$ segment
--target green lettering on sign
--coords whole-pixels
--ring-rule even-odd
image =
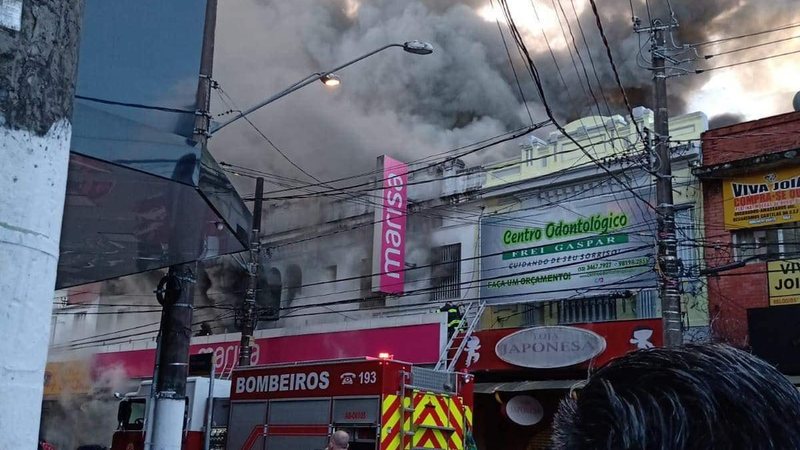
[[[504,252],[501,259],[506,260],[533,257],[542,255],[574,251],[593,249],[593,248],[625,244],[629,242],[629,238],[628,234],[613,234],[556,243],[547,245]]]

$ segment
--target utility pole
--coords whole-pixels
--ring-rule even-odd
[[[657,263],[664,332],[664,344],[669,347],[680,346],[683,341],[677,248],[677,244],[670,150],[669,145],[669,122],[667,94],[666,52],[665,33],[677,25],[673,23],[666,25],[656,18],[648,29],[635,27],[636,32],[647,32],[651,33],[653,43],[650,50],[652,55],[654,86],[654,143],[657,162],[656,184],[657,206]]]
[[[250,262],[248,267],[249,275],[249,283],[243,305],[243,315],[240,348],[239,359],[238,365],[242,367],[251,365],[251,360],[253,333],[257,322],[256,313],[256,297],[258,286],[260,247],[260,234],[263,198],[263,186],[264,180],[261,176],[256,179],[256,184],[249,251],[250,255]]]
[[[4,407],[0,408],[0,449],[32,449],[37,447],[44,378],[66,188],[71,134],[71,123],[82,9],[82,0],[6,0],[0,2],[0,139],[0,274],[0,356],[0,396]]]
[[[152,388],[155,392],[153,417],[152,436],[145,437],[156,450],[177,450],[182,449],[183,427],[189,357],[189,348],[192,332],[191,328],[193,311],[193,276],[188,264],[172,267],[159,284],[158,297],[163,307],[158,353],[157,371]]]
[[[196,262],[171,266],[168,273],[160,282],[156,292],[159,302],[163,307],[154,378],[152,402],[148,402],[148,418],[153,422],[146,425],[145,442],[145,450],[180,450],[183,445],[186,398],[186,386],[189,364],[189,350],[192,333],[194,290]],[[209,0],[206,4],[206,11],[198,87],[196,98],[197,108],[192,139],[196,145],[204,149],[208,142],[210,119],[210,97],[216,18],[217,0]],[[199,234],[197,219],[183,215],[186,190],[176,185],[170,196],[171,200],[170,210],[173,241],[169,243],[169,249],[179,248],[177,241],[182,238],[182,231],[190,236]],[[199,162],[198,158],[184,156],[177,161],[173,176],[173,183],[194,184],[191,175]],[[203,242],[197,241],[198,249]]]

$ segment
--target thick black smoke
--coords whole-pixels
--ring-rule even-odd
[[[432,56],[414,56],[394,48],[360,62],[340,73],[343,83],[334,93],[315,83],[257,112],[252,118],[294,161],[316,176],[329,179],[372,169],[377,156],[386,152],[409,161],[486,138],[530,123],[526,103],[535,121],[543,118],[541,102],[505,24],[501,23],[522,88],[520,95],[495,21],[481,16],[491,4],[488,0],[343,0],[315,1],[240,0],[220,3],[215,70],[217,79],[242,108],[313,72],[330,68],[387,43],[418,39],[431,42],[436,50]],[[624,104],[587,0],[508,0],[544,80],[547,99],[562,122],[588,115],[625,114]],[[669,2],[681,26],[666,39],[677,46],[760,30],[787,23],[798,16],[796,5],[788,0],[771,2],[752,0],[697,0],[650,1],[634,0],[634,13],[646,26],[651,16],[670,21]],[[648,36],[633,33],[629,0],[597,0],[598,8],[630,103],[652,107],[652,74],[642,66],[648,65]],[[212,146],[219,158],[247,166],[309,180],[286,162],[242,121],[216,136]],[[688,75],[670,79],[669,100],[671,114],[686,113],[687,101],[708,79],[708,75]],[[500,159],[518,152],[515,143],[511,143],[480,154],[476,161]],[[774,46],[758,52],[712,59],[715,64],[756,57],[779,48]],[[702,60],[681,66],[690,69],[714,66]],[[697,56],[693,51],[674,56],[679,60]],[[748,66],[740,69],[745,75],[760,69]],[[701,47],[701,52],[714,52],[721,47]],[[594,88],[590,93],[585,80],[587,75]],[[229,109],[218,101],[217,111]],[[545,35],[553,50],[552,56],[545,42]]]
[[[711,129],[718,128],[731,125],[742,122],[745,118],[739,114],[722,114],[709,118],[709,128]]]

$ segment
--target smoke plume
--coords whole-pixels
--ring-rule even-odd
[[[501,24],[522,90],[518,89],[489,1],[423,0],[351,0],[311,1],[241,0],[220,5],[214,75],[241,108],[280,90],[308,74],[333,67],[383,45],[417,38],[434,44],[435,54],[420,57],[391,48],[341,71],[342,84],[334,93],[320,84],[312,84],[254,113],[252,120],[299,165],[317,177],[328,179],[372,170],[376,156],[387,153],[409,161],[484,139],[529,123],[528,109],[535,121],[543,119],[541,102],[502,20]],[[622,101],[588,0],[509,0],[510,7],[542,76],[547,99],[562,122],[588,115],[625,114]],[[791,1],[721,0],[705,1],[671,0],[680,28],[666,37],[669,45],[682,45],[751,32],[795,22],[799,13]],[[632,33],[630,2],[623,0],[597,1],[617,68],[631,104],[652,107],[652,74],[640,66],[648,64],[648,35]],[[261,170],[311,181],[288,164],[243,121],[217,135],[211,145],[218,158]],[[682,67],[695,70],[781,52],[790,42],[704,61],[702,55],[743,46],[743,40],[700,48],[699,56],[689,50],[676,59],[701,58]],[[711,73],[670,78],[670,114],[682,114],[712,77]],[[734,89],[745,90],[756,86],[779,60],[736,68]],[[634,13],[647,26],[649,15],[669,20],[666,2],[646,2],[633,1]],[[496,160],[517,154],[514,142],[479,153],[475,161]],[[767,35],[767,42],[787,34]],[[217,101],[216,112],[229,108]],[[585,76],[592,82],[592,93],[587,87]],[[711,111],[710,116],[728,111]]]
[[[118,401],[113,394],[117,392],[125,393],[136,388],[136,384],[127,379],[124,369],[116,367],[106,369],[95,378],[87,392],[73,392],[66,386],[56,398],[45,399],[40,435],[60,449],[73,449],[83,445],[91,445],[110,446],[113,434],[117,425],[116,421]],[[80,361],[73,361],[69,364],[84,364],[88,374],[90,363],[88,359]]]

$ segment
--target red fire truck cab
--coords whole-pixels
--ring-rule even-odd
[[[470,375],[437,371],[413,366],[407,363],[385,359],[363,358],[249,367],[234,370],[231,382],[230,404],[226,448],[230,450],[275,450],[324,449],[333,431],[344,430],[350,434],[350,450],[371,450],[422,449],[463,450],[472,422],[472,381]]]
[[[215,426],[215,422],[224,422],[225,417],[220,417],[227,412],[227,400],[230,390],[230,380],[215,380],[213,384],[213,392],[211,392],[212,385],[208,377],[188,377],[186,387],[186,405],[184,423],[183,450],[203,450],[206,432],[210,434],[209,438],[213,443],[215,434],[224,434],[224,430],[220,430]],[[118,426],[113,435],[111,450],[143,450],[145,446],[145,424],[147,412],[147,404],[150,400],[152,381],[146,380],[141,382],[137,391],[126,394],[119,403],[117,420]],[[212,408],[213,414],[209,417],[208,407]],[[207,423],[210,418],[211,424]]]

